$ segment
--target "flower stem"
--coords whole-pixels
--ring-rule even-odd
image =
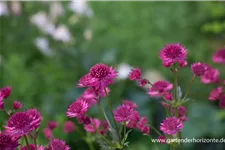
[[[101,110],[106,120],[110,127],[111,129],[112,127],[112,126],[109,120],[103,107],[102,106],[100,101],[99,100],[98,105],[99,109]]]
[[[30,150],[30,148],[27,136],[25,134],[24,137],[26,144],[28,150]]]
[[[150,128],[154,130],[159,136],[162,136],[162,134],[153,126],[149,124],[147,124]]]
[[[186,93],[183,99],[184,101],[188,95],[188,92],[189,94],[193,81],[194,83],[195,75],[193,75],[191,81],[189,85]]]
[[[124,137],[122,138],[125,138],[126,134],[126,122],[124,122]],[[123,142],[122,144],[124,144]],[[124,142],[125,142],[125,141],[124,140]]]

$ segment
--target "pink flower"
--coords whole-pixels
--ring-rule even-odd
[[[11,91],[11,87],[7,86],[8,87],[4,87],[0,89],[0,97],[5,98],[5,99],[10,95]]]
[[[148,124],[147,118],[144,116],[145,117],[141,117],[141,118],[137,125],[137,129],[141,130],[144,126]]]
[[[68,134],[69,133],[73,132],[75,130],[75,126],[73,122],[71,121],[67,121],[64,123],[63,130],[64,132]]]
[[[179,116],[184,116],[185,115],[187,111],[185,107],[183,106],[179,106],[178,109]]]
[[[100,132],[103,136],[107,131],[108,133],[109,127],[109,126],[107,122],[108,121],[102,120],[104,121],[101,121]]]
[[[219,102],[219,106],[221,109],[225,109],[225,94],[220,98]]]
[[[7,122],[7,126],[4,127],[7,129],[6,132],[13,136],[19,137],[24,135],[27,134],[33,130],[38,128],[40,126],[40,122],[42,118],[41,119],[40,113],[35,110],[37,109],[29,109],[29,110],[22,112],[18,112],[12,115]]]
[[[84,125],[84,129],[88,132],[96,132],[98,128],[99,128],[101,123],[100,120],[93,118],[92,120],[91,118],[91,123],[87,125]]]
[[[126,127],[129,128],[136,128],[137,126],[138,121],[139,123],[140,117],[138,112],[134,110],[133,115],[130,120],[127,124]]]
[[[179,119],[183,122],[188,120],[189,119],[185,116],[180,116]]]
[[[66,145],[65,141],[58,139],[53,139],[51,142],[50,140],[47,150],[69,150],[70,149],[68,145]]]
[[[170,83],[166,81],[159,81],[155,82],[151,88],[150,88],[148,93],[146,93],[153,97],[164,96],[169,91],[173,88],[173,84]]]
[[[214,83],[218,82],[219,78],[218,80],[219,74],[219,73],[218,69],[214,69],[210,67],[208,67],[208,68],[204,75],[201,76],[201,82],[205,83],[206,84],[210,83]]]
[[[216,52],[213,56],[212,58],[213,62],[223,64],[225,64],[225,48],[223,48],[217,51]]]
[[[123,100],[123,104],[128,105],[133,108],[137,108],[137,104],[129,100]]]
[[[175,117],[170,117],[166,118],[165,121],[164,119],[162,124],[161,122],[160,130],[164,132],[164,134],[173,135],[180,131],[183,127],[183,125],[181,121]]]
[[[191,66],[192,73],[196,76],[200,76],[204,75],[208,68],[208,66],[206,64],[199,62],[195,63],[194,62]]]
[[[150,127],[146,126],[145,126],[141,128],[141,132],[144,134],[149,134],[150,130]]]
[[[128,76],[129,76],[129,79],[132,80],[136,80],[140,78],[141,74],[140,68],[133,68],[135,69],[131,69],[131,71]]]
[[[45,136],[45,138],[49,140],[53,138],[52,130],[48,128],[44,128],[43,131],[43,132]]]
[[[143,78],[141,78],[137,80],[138,85],[141,87],[144,87],[147,83],[148,85],[148,80]]]
[[[33,144],[29,144],[30,150],[36,150],[35,147],[35,145]],[[44,150],[44,147],[42,146],[37,146],[37,150]],[[19,150],[28,150],[26,145],[24,146]]]
[[[116,109],[118,110],[114,110],[113,115],[114,113],[114,118],[116,121],[121,123],[128,122],[130,121],[133,115],[134,111],[134,109],[128,105],[123,104],[121,105]]]
[[[164,136],[160,136],[159,135],[158,140],[160,144],[165,144],[166,142],[166,138]]]
[[[107,87],[108,87],[109,84],[113,84],[113,79],[116,78],[117,74],[113,68],[108,66],[104,64],[97,64],[92,67],[91,68],[88,74],[85,75],[79,80],[78,87],[94,87],[94,89],[99,90],[101,90]]]
[[[172,99],[172,93],[168,92],[167,91],[164,95],[164,98],[169,101],[173,100]]]
[[[79,118],[83,116],[86,111],[87,113],[88,107],[88,103],[86,101],[82,100],[78,100],[74,102],[73,102],[69,107],[66,114],[67,114],[67,116],[71,118],[75,117]]]
[[[159,56],[162,61],[164,66],[166,67],[170,67],[171,65],[175,63],[179,63],[180,67],[183,67],[188,64],[187,63],[186,59],[187,51],[182,45],[178,44],[168,44],[160,51],[160,55]]]
[[[13,109],[16,110],[22,108],[22,104],[18,101],[14,101],[13,104]]]
[[[0,102],[0,110],[3,110],[4,108],[4,104],[1,100]]]
[[[211,91],[208,99],[212,101],[219,99],[222,93],[222,87],[216,87],[218,88],[214,89]]]
[[[16,149],[19,145],[17,140],[14,140],[11,136],[6,134],[0,133],[0,150],[16,150]]]
[[[52,130],[56,128],[58,125],[59,124],[55,121],[49,121],[48,124],[48,128]]]

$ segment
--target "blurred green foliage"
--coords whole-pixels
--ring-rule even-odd
[[[74,149],[79,150],[87,150],[87,146],[81,138],[75,133],[71,135],[62,134],[62,130],[63,122],[68,119],[65,115],[66,109],[71,102],[82,93],[83,89],[76,88],[76,84],[80,77],[86,73],[93,64],[101,62],[117,66],[122,63],[126,63],[132,66],[138,66],[144,71],[153,69],[158,71],[167,79],[172,81],[172,75],[169,70],[163,67],[158,57],[159,50],[167,43],[179,42],[188,49],[188,64],[198,61],[202,61],[220,69],[221,73],[221,77],[225,78],[225,71],[224,66],[212,64],[211,57],[215,50],[225,45],[225,2],[89,2],[89,6],[93,11],[93,17],[81,16],[68,10],[68,6],[69,2],[60,2],[64,9],[64,15],[59,17],[54,23],[57,25],[62,24],[67,26],[72,36],[71,41],[67,43],[57,41],[42,32],[34,25],[30,23],[31,16],[40,11],[49,12],[49,8],[52,2],[21,2],[22,5],[21,14],[16,16],[12,13],[6,16],[0,16],[0,46],[1,66],[0,79],[1,87],[8,85],[12,86],[12,93],[8,100],[8,106],[9,108],[14,100],[19,100],[24,104],[24,108],[36,107],[42,112],[43,119],[40,131],[46,126],[47,121],[52,120],[58,120],[60,125],[54,132],[55,136],[67,140],[68,144]],[[197,79],[192,87],[190,97],[194,98],[194,102],[189,105],[189,121],[185,122],[183,137],[224,137],[225,133],[224,124],[225,112],[218,109],[217,104],[212,102],[208,102],[207,98],[210,90],[215,86],[211,85],[204,85]],[[132,82],[125,80],[117,80],[116,84],[111,86],[111,92],[110,97],[115,107],[125,98],[135,101],[139,106],[140,115],[147,115],[149,120],[153,125],[158,126],[161,121],[165,117],[162,112],[163,108],[157,100],[151,99],[146,95],[144,90],[139,88]],[[148,138],[141,135],[137,130],[130,134],[129,140],[131,144],[129,150],[146,150],[154,146]],[[49,40],[49,45],[54,52],[53,56],[44,55],[34,44],[35,38],[43,36]],[[191,78],[191,72],[189,66],[179,72],[179,83],[182,89],[184,93]],[[84,35],[85,29],[90,29],[94,37],[90,40],[85,39]],[[190,149],[200,149],[197,144],[186,144],[185,146]],[[41,132],[39,141],[45,144],[46,142]],[[225,147],[216,146],[212,144],[211,149],[220,149]],[[91,112],[92,117],[97,115],[95,108]],[[164,145],[160,145],[160,148],[169,149]],[[2,124],[2,118],[5,116],[0,116],[0,123]],[[207,147],[200,145],[202,150]],[[10,1],[6,5],[11,6]]]

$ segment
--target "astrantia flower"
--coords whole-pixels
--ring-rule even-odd
[[[208,68],[204,75],[201,76],[201,82],[205,83],[206,84],[210,83],[214,83],[218,82],[219,78],[218,80],[219,74],[219,73],[218,69],[214,69],[210,67],[208,67]]]
[[[141,87],[144,87],[147,83],[148,85],[148,80],[143,78],[141,78],[137,80],[138,85]]]
[[[0,150],[16,150],[16,149],[19,145],[17,140],[12,139],[11,136],[3,133],[0,133]]]
[[[51,140],[49,139],[53,138],[53,134],[51,129],[47,128],[44,128],[43,131],[43,133],[46,139]]]
[[[51,142],[50,140],[47,150],[69,150],[70,149],[68,145],[66,145],[65,141],[57,139],[53,139]]]
[[[146,117],[144,116],[145,117],[141,117],[141,118],[137,125],[137,129],[141,130],[142,128],[148,124],[148,121]]]
[[[75,130],[75,126],[73,122],[71,121],[66,121],[63,126],[63,131],[68,134],[69,133],[73,132]]]
[[[87,125],[84,125],[84,129],[88,132],[96,132],[98,128],[99,128],[101,123],[99,119],[93,118],[91,118],[91,123]]]
[[[160,144],[165,144],[166,142],[166,138],[164,136],[160,136],[159,135],[158,140]]]
[[[35,147],[35,145],[33,144],[29,144],[30,150],[36,150]],[[37,150],[44,150],[44,147],[42,146],[37,146]],[[26,145],[24,146],[19,150],[28,150],[27,145]]]
[[[7,126],[4,127],[7,129],[6,132],[11,135],[14,136],[18,137],[27,134],[33,130],[39,127],[40,125],[41,118],[40,114],[37,113],[40,113],[35,110],[37,109],[29,109],[29,110],[22,112],[18,112],[12,115],[7,122]]]
[[[52,130],[56,128],[58,125],[59,124],[55,121],[49,121],[48,124],[48,128]]]
[[[219,99],[222,93],[222,87],[216,87],[218,88],[214,89],[211,91],[208,99],[212,101]]]
[[[88,103],[86,101],[82,100],[78,100],[74,102],[73,102],[69,107],[66,114],[67,114],[67,116],[71,118],[75,117],[79,118],[83,116],[86,111],[87,113],[88,107]]]
[[[184,116],[185,115],[187,111],[185,107],[183,106],[179,106],[178,109],[179,116]]]
[[[92,67],[91,68],[88,74],[85,75],[79,80],[78,87],[92,87],[97,90],[101,90],[105,88],[110,84],[113,84],[113,79],[116,78],[117,74],[113,68],[108,66],[104,64],[97,64]]]
[[[128,76],[129,76],[129,79],[132,80],[136,80],[140,78],[141,74],[140,68],[136,68],[132,69]]]
[[[128,122],[130,121],[133,115],[134,111],[134,109],[128,105],[123,104],[121,105],[116,109],[118,110],[114,110],[113,115],[114,113],[114,118],[116,121],[121,123]]]
[[[221,109],[225,109],[225,94],[220,98],[219,102],[219,106]]]
[[[162,60],[163,64],[165,67],[169,67],[173,64],[175,63],[179,63],[180,67],[184,67],[187,63],[186,59],[187,51],[182,45],[178,44],[169,44],[165,46],[160,52],[160,59]]]
[[[132,117],[128,123],[126,125],[127,128],[136,128],[137,126],[138,121],[139,123],[140,117],[138,111],[136,111],[134,110]]]
[[[18,101],[14,101],[13,104],[13,109],[17,110],[18,109],[22,108],[22,104]]]
[[[160,130],[164,132],[164,134],[173,135],[180,131],[183,127],[183,124],[182,123],[178,118],[174,117],[170,117],[166,118],[165,121],[164,119],[162,124],[161,122]]]
[[[128,105],[133,108],[136,108],[137,106],[137,104],[129,100],[123,100],[123,104]]]
[[[206,64],[199,62],[195,63],[194,62],[191,66],[192,73],[196,76],[200,76],[204,75],[208,68],[208,66]]]
[[[167,92],[173,88],[173,84],[170,83],[166,81],[158,81],[156,82],[155,82],[151,88],[150,87],[149,92],[147,92],[150,96],[154,97],[161,96],[165,96],[163,95],[167,94]]]
[[[141,128],[141,132],[144,134],[149,134],[150,130],[150,127],[146,126],[145,126]]]
[[[8,87],[4,87],[0,89],[0,97],[5,98],[6,98],[10,95],[11,91],[11,87],[10,87],[6,86]]]
[[[213,62],[223,64],[225,64],[225,48],[223,48],[217,51],[216,52],[213,56],[212,58]]]

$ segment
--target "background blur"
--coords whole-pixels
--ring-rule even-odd
[[[198,61],[202,61],[220,69],[221,76],[225,77],[225,69],[220,65],[212,64],[211,57],[215,50],[225,46],[225,2],[84,2],[67,1],[69,2],[0,2],[0,86],[12,85],[12,93],[8,100],[8,109],[14,100],[19,100],[24,104],[24,108],[37,107],[42,114],[43,118],[41,129],[42,130],[50,119],[59,121],[59,126],[54,132],[55,137],[59,137],[67,141],[73,150],[87,150],[88,148],[76,132],[68,135],[64,134],[62,130],[63,123],[68,119],[65,115],[68,105],[80,95],[84,89],[77,89],[76,85],[80,77],[89,71],[90,67],[96,63],[102,62],[116,67],[119,72],[116,84],[110,86],[111,90],[110,98],[115,108],[122,100],[126,98],[136,102],[141,115],[147,115],[150,123],[158,127],[164,116],[164,110],[158,100],[149,98],[144,89],[140,88],[133,82],[127,80],[127,75],[131,67],[140,67],[145,77],[153,82],[160,79],[172,80],[172,75],[170,71],[162,66],[159,57],[159,51],[165,44],[179,42],[188,49],[188,64]],[[189,97],[195,100],[187,106],[189,119],[184,125],[183,136],[191,138],[225,138],[225,112],[218,109],[217,103],[207,101],[209,93],[214,86],[201,84],[198,78],[194,83]],[[133,131],[129,136],[130,145],[129,150],[140,150],[155,149],[149,138],[144,136],[139,131]],[[190,65],[179,72],[179,83],[184,93],[191,78]],[[225,144],[198,144],[185,144],[187,149],[221,150],[225,148]],[[47,144],[41,132],[38,141]],[[93,109],[90,114],[96,117],[97,111]],[[159,145],[160,149],[169,149],[164,145]],[[0,123],[3,124],[2,117],[0,114]],[[152,131],[153,137],[157,136]]]

